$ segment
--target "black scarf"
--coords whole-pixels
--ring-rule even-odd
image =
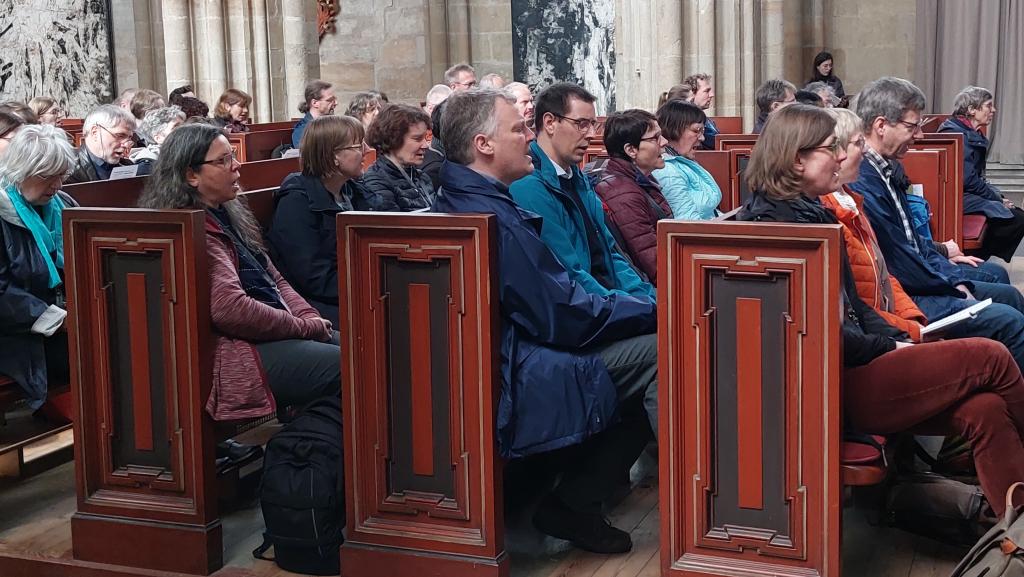
[[[242,288],[248,296],[269,306],[283,310],[287,310],[275,283],[267,271],[268,262],[263,252],[251,250],[232,225],[227,212],[223,207],[217,208],[208,208],[209,212],[214,216],[221,228],[232,241],[238,260],[238,274]]]

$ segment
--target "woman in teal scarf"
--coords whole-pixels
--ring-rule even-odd
[[[59,190],[74,164],[75,155],[64,131],[52,126],[35,125],[22,127],[0,158],[0,373],[13,379],[20,385],[33,409],[41,407],[47,399],[47,382],[68,382],[67,336],[61,328],[66,314],[64,300],[63,269],[64,262],[61,216],[63,208],[75,202]]]

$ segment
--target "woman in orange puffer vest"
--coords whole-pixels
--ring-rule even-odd
[[[835,132],[837,141],[845,145],[848,157],[840,167],[840,183],[844,185],[842,190],[820,197],[821,204],[834,213],[842,224],[847,254],[856,283],[857,293],[864,302],[873,308],[889,323],[906,332],[916,341],[920,341],[920,328],[927,322],[927,318],[904,291],[897,279],[889,274],[875,234],[863,210],[863,200],[861,196],[845,187],[845,183],[856,181],[863,156],[864,139],[860,127],[860,119],[851,111],[844,109],[827,109],[837,120]]]

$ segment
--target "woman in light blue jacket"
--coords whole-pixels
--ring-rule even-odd
[[[664,155],[665,167],[654,171],[653,175],[661,185],[664,196],[671,208],[675,219],[688,220],[710,220],[719,214],[717,209],[722,197],[721,191],[710,173],[693,160],[693,151],[698,147],[704,136],[705,113],[699,107],[687,102],[674,100],[666,102],[658,111],[657,116],[663,135],[668,141]]]

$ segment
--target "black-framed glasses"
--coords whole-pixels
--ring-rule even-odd
[[[597,119],[583,118],[573,118],[564,116],[551,112],[552,115],[559,119],[568,121],[574,125],[580,133],[586,133],[592,130],[596,130],[600,124]]]
[[[126,135],[122,134],[115,134],[106,127],[101,124],[97,124],[97,126],[109,134],[113,138],[115,139],[115,142],[120,142],[122,143],[132,141],[134,134],[130,133]]]
[[[659,132],[653,135],[648,137],[644,137],[640,138],[640,141],[649,141],[658,142],[662,137],[663,136],[661,132],[659,130]]]
[[[919,130],[923,130],[923,127],[928,120],[923,118],[917,123],[912,123],[901,119],[890,123],[893,125],[897,124],[901,124],[905,126],[912,131],[915,132]]]
[[[204,165],[212,165],[219,166],[226,169],[230,168],[237,160],[237,158],[233,152],[217,158],[200,162],[195,165],[196,167]]]
[[[338,147],[334,149],[335,152],[339,152],[347,150],[353,150],[361,152],[364,152],[368,149],[364,143],[359,143],[354,145]]]

